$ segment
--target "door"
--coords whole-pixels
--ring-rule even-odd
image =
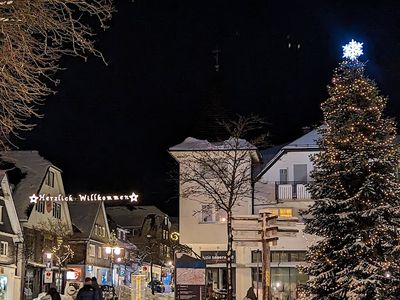
[[[307,181],[307,164],[294,164],[294,182],[297,183],[306,183]]]

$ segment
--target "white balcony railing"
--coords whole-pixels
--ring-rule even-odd
[[[307,189],[305,181],[301,183],[297,182],[287,182],[283,183],[279,182],[275,182],[275,192],[276,200],[290,200],[294,199],[301,200],[310,200],[311,196],[308,190]]]

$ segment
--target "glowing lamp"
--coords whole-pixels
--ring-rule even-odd
[[[49,261],[52,257],[52,253],[46,253],[46,257]]]
[[[107,254],[111,254],[111,250],[112,251],[111,247],[105,247],[105,253]]]
[[[122,258],[121,260],[121,257],[118,257],[117,260],[117,262],[121,262]]]
[[[116,255],[120,255],[121,253],[121,248],[117,247],[115,248],[114,249],[114,254]]]

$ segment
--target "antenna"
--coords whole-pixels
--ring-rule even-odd
[[[217,46],[215,50],[212,51],[215,61],[215,65],[214,66],[216,71],[218,72],[220,68],[219,61],[219,54],[221,51],[218,46]]]

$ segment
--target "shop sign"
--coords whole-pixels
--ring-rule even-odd
[[[206,261],[207,264],[215,264],[226,263],[227,251],[201,251],[201,258]],[[235,251],[233,251],[232,259],[232,263],[235,263]]]
[[[204,300],[206,296],[205,288],[206,276],[206,264],[204,260],[197,259],[189,256],[187,254],[177,253],[175,259],[176,288],[175,299],[178,300],[194,299],[199,300]]]
[[[53,272],[51,271],[45,271],[44,282],[45,283],[53,283]]]

